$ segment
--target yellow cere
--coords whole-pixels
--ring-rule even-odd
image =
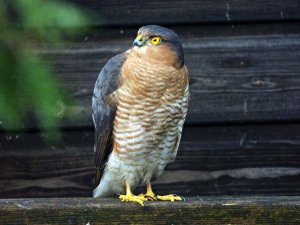
[[[137,36],[136,39],[137,40],[141,41],[142,39],[143,41],[143,36],[141,34]]]
[[[156,45],[160,43],[161,42],[161,38],[159,36],[155,36],[150,38],[150,42],[154,45]]]

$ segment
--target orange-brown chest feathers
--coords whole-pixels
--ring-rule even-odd
[[[177,68],[173,65],[176,61],[170,53],[168,57],[155,57],[157,52],[150,51],[152,57],[143,57],[144,52],[135,51],[134,49],[129,51],[127,58],[122,68],[120,78],[120,86],[116,93],[115,92],[117,109],[114,125],[114,151],[121,154],[136,151],[157,145],[162,141],[163,135],[168,129],[176,127],[180,120],[184,120],[186,112],[188,97],[188,73],[186,67]],[[169,121],[173,115],[173,121]]]
[[[186,67],[178,68],[176,57],[176,54],[166,46],[161,46],[158,48],[144,47],[143,49],[135,48],[131,49],[128,54],[127,59],[122,68],[120,79],[121,88],[123,86],[130,88],[127,90],[136,95],[149,96],[159,96],[166,92],[170,91],[174,94],[178,93],[180,96],[185,89],[188,83],[188,73]]]

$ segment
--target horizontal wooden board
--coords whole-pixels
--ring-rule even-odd
[[[186,24],[183,26],[175,24],[164,25],[179,34],[180,37],[186,40],[190,38],[208,38],[219,37],[242,36],[267,35],[290,34],[299,34],[300,21],[292,21],[286,22],[282,22],[274,23],[275,22],[252,23],[216,24],[200,24],[194,25],[190,24]],[[137,26],[125,27],[122,26],[118,27],[92,27],[83,31],[79,31],[73,36],[68,38],[66,44],[74,42],[83,42],[88,45],[91,42],[100,42],[110,40],[116,40],[120,42],[124,40],[132,40],[137,36],[137,32],[141,25],[135,25]]]
[[[299,61],[300,55],[300,36],[299,31],[300,23],[282,24],[241,25],[233,26],[199,26],[173,27],[181,36],[184,47],[186,62],[190,69],[191,99],[187,120],[187,124],[240,123],[246,122],[256,123],[264,122],[299,121],[300,99],[299,87],[300,65]],[[56,48],[46,47],[37,51],[49,61],[53,63],[54,69],[63,88],[75,99],[75,103],[67,106],[63,106],[57,114],[62,120],[62,127],[92,127],[91,110],[91,99],[95,81],[102,67],[111,57],[130,48],[135,35],[136,29],[111,29],[102,30],[105,35],[101,36],[102,31],[89,34],[76,40],[66,42],[64,47]],[[28,117],[24,128],[36,128],[37,126],[32,117]],[[0,127],[5,125],[5,121],[1,120]]]
[[[88,225],[99,224],[196,224],[206,225],[229,224],[246,224],[250,225],[259,224],[271,225],[276,224],[295,225],[300,223],[300,201],[299,196],[295,197],[273,196],[268,197],[246,196],[241,197],[199,197],[187,198],[182,202],[146,202],[144,208],[134,203],[122,203],[115,199],[68,198],[52,199],[28,199],[0,200],[0,224],[7,224],[84,224]]]
[[[300,34],[289,35],[265,35],[222,37],[211,38],[183,37],[183,43],[186,61],[190,71],[190,81],[191,97],[187,120],[187,124],[204,124],[237,122],[292,121],[299,121],[300,99]],[[91,97],[94,84],[99,72],[108,59],[130,47],[131,43],[129,39],[121,40],[103,40],[96,42],[70,44],[64,49],[43,50],[44,55],[55,61],[54,67],[65,87],[77,100],[79,104],[65,110],[63,116],[66,121],[70,118],[79,117],[76,122],[68,121],[66,126],[92,126],[91,115]]]
[[[106,0],[102,1],[94,0],[68,0],[94,12],[97,16],[91,23],[94,25],[117,26],[126,26],[152,24],[185,24],[238,22],[277,21],[281,21],[296,20],[300,19],[300,4],[299,0],[285,0],[271,1],[255,0],[251,1],[245,0],[226,0],[219,1],[215,0],[187,1],[174,0],[170,1],[160,1],[156,0],[152,1],[120,1],[114,0],[110,1]]]
[[[262,125],[209,126],[191,127],[185,127],[178,155],[174,163],[169,164],[163,175],[152,183],[154,190],[161,194],[170,192],[187,195],[222,195],[226,194],[235,195],[245,194],[270,195],[276,194],[289,195],[300,195],[300,189],[300,144],[299,140],[300,134],[300,124],[276,124]],[[58,197],[91,196],[92,192],[95,172],[94,168],[93,135],[93,130],[71,130],[63,132],[61,141],[57,144],[45,145],[37,133],[15,134],[0,134],[0,141],[1,145],[0,152],[0,198],[45,197]],[[135,191],[140,192],[145,190],[144,186]]]

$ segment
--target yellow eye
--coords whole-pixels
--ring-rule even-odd
[[[161,38],[159,36],[155,36],[150,38],[150,42],[154,45],[156,45],[160,43],[161,42]]]

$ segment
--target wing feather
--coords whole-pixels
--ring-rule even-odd
[[[112,139],[113,123],[115,116],[115,109],[112,105],[107,103],[107,97],[116,90],[117,90],[119,77],[122,66],[126,59],[126,52],[114,57],[108,61],[101,71],[95,84],[93,96],[92,101],[92,116],[95,128],[95,142],[94,151],[96,152],[95,161],[96,169],[96,173],[95,186],[99,183],[107,160],[112,150]]]

